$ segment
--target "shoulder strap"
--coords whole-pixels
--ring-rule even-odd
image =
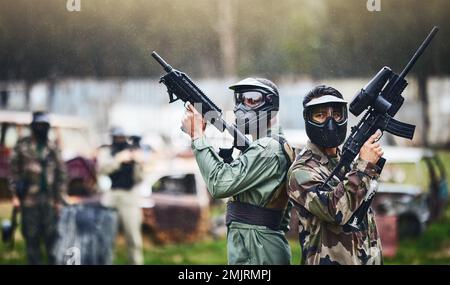
[[[282,200],[286,200],[283,194],[285,186],[285,180],[288,171],[291,165],[295,158],[294,150],[289,144],[285,138],[279,135],[272,135],[271,138],[275,139],[281,146],[283,152],[287,161],[286,170],[282,182],[276,188],[273,192],[271,196],[265,206],[272,208],[272,207],[276,208],[278,207],[274,205],[280,203],[273,203],[280,199]],[[240,201],[239,195],[232,196],[235,201]],[[282,204],[286,204],[283,201]]]
[[[286,158],[287,162],[286,170],[281,183],[274,189],[271,196],[266,203],[265,207],[270,208],[278,208],[284,209],[288,202],[288,198],[286,190],[286,177],[289,169],[295,158],[295,154],[293,148],[290,146],[285,138],[279,135],[270,136],[276,140],[276,141],[280,143],[283,152]]]
[[[289,144],[285,138],[279,135],[272,135],[271,137],[280,143],[283,152],[287,160],[288,168],[289,170],[290,164],[294,161],[295,157],[295,153],[294,150]]]

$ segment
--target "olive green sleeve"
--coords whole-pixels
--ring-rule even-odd
[[[280,162],[278,156],[273,153],[269,146],[265,147],[257,143],[252,143],[248,149],[234,161],[228,164],[223,161],[204,137],[201,137],[192,142],[192,147],[201,173],[207,185],[209,191],[213,198],[223,198],[230,197],[254,188],[269,177],[273,177],[277,176]]]

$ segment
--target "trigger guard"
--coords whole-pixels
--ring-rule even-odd
[[[175,94],[168,89],[167,90],[167,91],[169,95],[169,103],[172,103],[178,100],[179,98],[173,95]],[[175,97],[175,100],[174,98]]]
[[[379,130],[381,131],[381,135],[373,142],[379,142],[382,137],[383,137],[384,133],[384,131],[383,130]]]

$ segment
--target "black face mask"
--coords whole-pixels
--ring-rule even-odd
[[[267,136],[268,129],[271,118],[273,114],[276,114],[276,112],[259,111],[248,111],[242,108],[238,108],[243,104],[239,104],[239,105],[235,107],[234,111],[236,118],[236,126],[239,130],[245,134],[256,134],[258,138],[262,137]]]
[[[33,124],[31,127],[32,134],[38,143],[42,144],[46,144],[48,139],[49,126],[42,124]]]
[[[330,116],[323,124],[319,125],[315,124],[311,122],[305,118],[305,124],[306,132],[310,140],[315,144],[322,147],[330,148],[337,147],[343,143],[345,139],[347,130],[347,120],[344,122],[339,124]]]
[[[112,144],[111,151],[112,155],[114,155],[128,148],[129,144],[125,141],[126,142],[113,142]]]
[[[253,87],[255,88],[242,88],[235,90],[235,104],[234,111],[236,118],[236,125],[238,129],[246,134],[254,133],[259,138],[267,135],[267,127],[272,115],[275,115],[278,110],[279,103],[277,95],[266,90]],[[248,104],[255,103],[252,105]]]

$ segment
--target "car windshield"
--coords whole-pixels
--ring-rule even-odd
[[[411,185],[418,186],[423,189],[427,189],[430,181],[426,164],[422,159],[419,163],[387,163],[384,167],[382,172],[380,176],[380,181],[385,183]]]
[[[191,195],[196,194],[196,190],[195,175],[193,174],[187,174],[183,175],[179,175],[165,176],[158,180],[152,187],[152,193],[159,193],[171,195]]]
[[[20,138],[31,135],[30,134],[30,129],[27,127],[13,126],[9,126],[5,134],[5,146],[12,149],[16,144],[16,143]]]
[[[87,133],[85,131],[78,129],[64,128],[60,128],[57,130],[60,140],[61,147],[63,151],[63,157],[66,159],[79,155],[89,157],[92,151],[91,147],[91,142],[89,141]],[[56,137],[55,130],[49,134],[50,139],[55,139]]]

